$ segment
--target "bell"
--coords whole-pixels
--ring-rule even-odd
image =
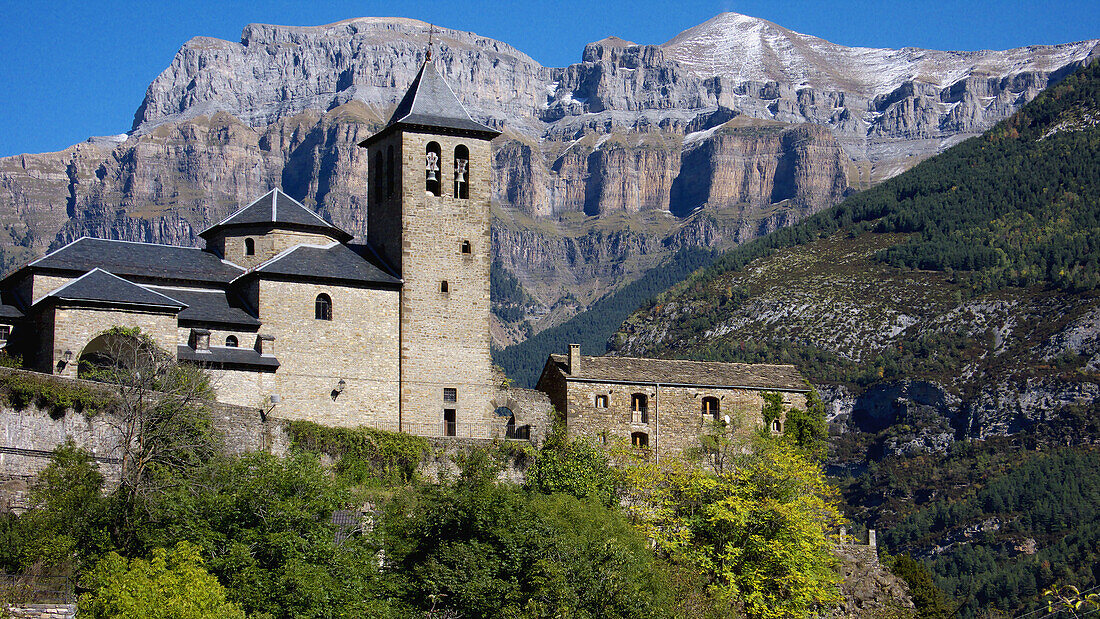
[[[437,179],[437,178],[435,170],[429,168],[427,171],[427,180],[432,181],[438,180]]]

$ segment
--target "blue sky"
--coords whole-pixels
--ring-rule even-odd
[[[770,20],[787,28],[848,45],[969,50],[1010,48],[1033,44],[1055,44],[1100,37],[1100,1],[1040,2],[1033,0],[907,1],[786,1],[680,0],[675,2],[599,0],[519,2],[473,0],[442,2],[376,0],[372,2],[329,0],[309,2],[183,2],[164,0],[159,2],[101,1],[77,3],[3,0],[0,24],[0,156],[59,150],[92,136],[126,132],[151,80],[170,64],[177,49],[192,36],[210,36],[237,41],[246,23],[317,25],[365,15],[413,17],[451,28],[473,31],[512,44],[546,66],[562,66],[579,60],[584,44],[613,34],[638,43],[658,44],[723,11],[733,11]]]

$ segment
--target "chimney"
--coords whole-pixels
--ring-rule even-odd
[[[197,352],[209,352],[209,343],[210,331],[206,329],[193,328],[191,331],[189,345]]]
[[[569,366],[569,373],[572,375],[576,375],[580,373],[581,369],[581,361],[580,344],[569,344],[569,358],[568,362]]]
[[[257,336],[256,349],[261,355],[268,355],[272,356],[275,354],[274,345],[275,338],[273,335],[261,334]]]

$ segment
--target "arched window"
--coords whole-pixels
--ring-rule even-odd
[[[315,306],[315,319],[320,320],[332,320],[332,301],[328,294],[322,293],[316,297]]]
[[[244,242],[245,254],[247,256],[251,256],[255,255],[255,243],[254,239],[250,238],[246,238]]]
[[[639,448],[648,448],[648,433],[642,432],[633,432],[631,435],[631,443],[632,447]]]
[[[777,419],[772,422],[771,430],[775,433],[782,433],[782,422]]]
[[[374,167],[375,171],[373,175],[375,183],[375,202],[379,203],[383,200],[384,178],[384,167],[382,151],[376,151],[374,159]]]
[[[227,347],[238,347],[238,338],[232,335],[226,336],[225,345]]]
[[[396,169],[394,151],[393,145],[389,145],[387,149],[387,157],[388,161],[387,166],[386,191],[387,197],[395,195],[395,183]]]
[[[709,396],[702,399],[701,410],[702,415],[705,420],[711,420],[716,421],[719,419],[720,411],[720,406],[718,398]]]
[[[469,199],[469,152],[467,147],[463,145],[459,145],[455,148],[454,155],[454,198]]]
[[[443,293],[448,293],[449,291],[449,282],[446,280],[442,280],[441,283],[440,287],[440,291]]]
[[[631,396],[632,423],[637,423],[648,424],[648,409],[647,411],[648,398],[646,394],[636,393]]]
[[[425,189],[428,192],[436,196],[441,196],[441,181],[440,177],[441,149],[439,144],[433,141],[427,144],[425,154],[425,176],[426,180]]]

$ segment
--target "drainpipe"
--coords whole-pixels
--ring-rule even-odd
[[[660,383],[655,383],[654,404],[654,447],[655,465],[659,465],[659,395]]]

